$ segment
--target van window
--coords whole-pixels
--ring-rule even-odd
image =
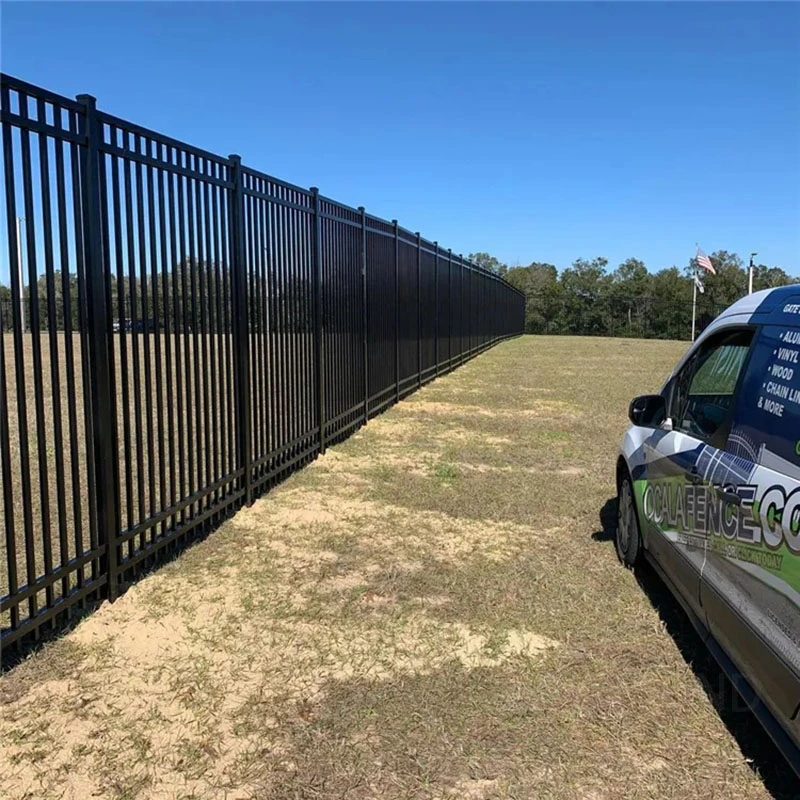
[[[800,479],[800,328],[777,326],[765,326],[758,334],[736,406],[728,448],[737,455],[786,475]]]
[[[749,352],[753,334],[748,328],[712,337],[685,365],[675,379],[670,406],[670,412],[675,430],[679,430],[707,441],[724,438],[726,424],[729,420],[739,379]]]

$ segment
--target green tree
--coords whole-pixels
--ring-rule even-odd
[[[558,283],[558,272],[556,267],[548,263],[534,262],[526,267],[514,267],[509,269],[505,277],[513,285],[526,295],[526,309],[525,330],[529,333],[541,333],[554,332],[560,304],[561,290]]]
[[[771,267],[761,264],[754,266],[754,276],[753,285],[755,291],[789,285],[795,283],[800,283],[800,278],[793,278],[785,272],[782,268],[775,266]]]
[[[651,298],[649,325],[650,335],[656,338],[675,339],[689,339],[691,327],[692,279],[686,277],[678,267],[671,267],[660,270],[651,277]]]
[[[468,258],[471,262],[492,272],[501,276],[505,276],[508,270],[507,265],[499,261],[496,257],[484,252],[470,253]]]
[[[620,264],[610,277],[608,292],[609,325],[617,335],[638,336],[646,335],[651,309],[651,276],[643,261],[634,258],[630,258]]]
[[[559,281],[563,297],[561,326],[566,333],[601,335],[609,333],[609,318],[606,300],[611,280],[606,271],[608,261],[601,256],[590,260],[579,258],[570,267],[562,272]]]
[[[506,279],[526,295],[525,331],[531,333],[583,334],[688,339],[691,333],[693,286],[693,275],[697,266],[695,258],[683,269],[673,266],[652,274],[640,259],[628,258],[609,274],[605,258],[577,260],[560,274],[554,265],[535,261],[526,267],[514,266],[507,270]],[[718,249],[710,257],[717,274],[699,270],[706,292],[697,295],[697,323],[699,332],[727,306],[744,296],[747,291],[747,270],[738,254]],[[754,286],[756,290],[800,282],[779,267],[755,266]]]
[[[620,264],[611,275],[612,290],[617,294],[623,294],[629,296],[643,296],[649,294],[651,276],[643,261],[634,258],[630,258]]]
[[[54,270],[52,278],[49,282],[45,273],[39,276],[36,286],[36,298],[41,330],[49,329],[52,324],[56,330],[63,330],[65,326],[67,308],[70,314],[70,322],[73,329],[77,329],[79,317],[79,298],[77,273],[65,273],[60,270]],[[53,293],[54,319],[50,319],[50,293],[51,289]],[[30,287],[26,286],[23,293],[29,302],[31,297]],[[28,314],[28,303],[26,303],[26,311]]]
[[[0,325],[0,330],[11,330],[11,315],[12,311],[11,304],[11,289],[0,282],[0,317],[2,317],[2,322]]]

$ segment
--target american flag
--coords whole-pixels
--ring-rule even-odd
[[[716,274],[715,269],[709,257],[698,247],[697,250],[696,261],[699,266],[712,273],[712,274]]]

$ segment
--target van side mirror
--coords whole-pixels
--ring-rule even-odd
[[[649,427],[657,427],[664,423],[667,417],[666,402],[665,398],[661,395],[643,395],[636,398],[630,403],[628,415],[631,422],[636,426]]]

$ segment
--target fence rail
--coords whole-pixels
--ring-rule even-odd
[[[500,340],[523,332],[524,296],[497,276],[404,228],[244,166],[238,156],[220,157],[102,112],[88,94],[70,100],[3,74],[0,78],[4,184],[0,276],[0,449],[1,505],[0,645],[34,640],[80,605],[117,595],[156,559],[215,527],[225,517],[404,396]]]

